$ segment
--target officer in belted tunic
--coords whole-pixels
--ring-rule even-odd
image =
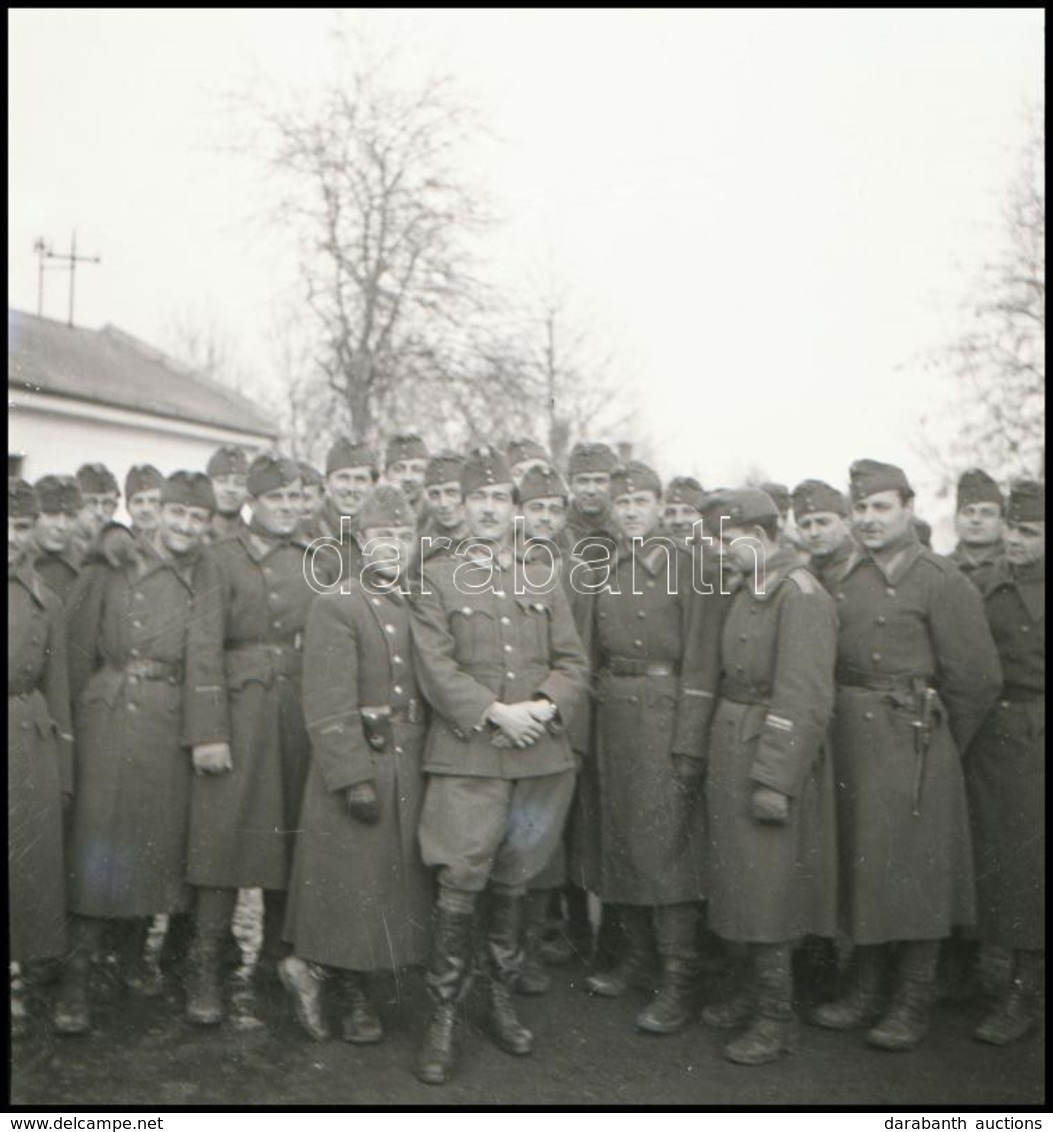
[[[8,479],[8,819],[9,853],[8,886],[12,1037],[22,1037],[29,1022],[20,965],[31,960],[61,958],[66,948],[66,904],[63,838],[63,808],[73,793],[72,744],[65,627],[61,600],[43,584],[33,569],[35,521],[39,512],[35,490],[24,480]]]
[[[40,509],[35,520],[34,534],[37,552],[34,563],[35,571],[42,581],[65,603],[81,571],[82,556],[75,546],[74,538],[78,516],[83,503],[77,482],[73,477],[48,475],[38,480],[34,486]]]
[[[977,591],[951,562],[920,545],[913,530],[913,491],[901,468],[871,460],[858,460],[849,469],[853,517],[858,544],[834,593],[839,621],[834,747],[837,780],[843,928],[856,949],[844,997],[816,1008],[811,1021],[828,1028],[851,1029],[880,1018],[867,1034],[868,1043],[887,1050],[912,1050],[927,1032],[939,945],[955,925],[971,925],[975,915],[973,868],[961,758],[996,697],[1002,681],[999,661]],[[886,1007],[879,1000],[884,944],[898,943],[894,992]]]
[[[789,1048],[793,1026],[793,951],[804,935],[835,936],[837,871],[833,766],[827,735],[833,711],[837,624],[833,601],[815,577],[798,562],[794,549],[778,544],[778,509],[768,495],[754,488],[728,492],[719,505],[721,540],[740,565],[742,577],[723,628],[720,696],[710,732],[706,786],[709,924],[724,939],[744,946],[736,994],[703,1010],[703,1021],[719,1028],[748,1027],[723,1050],[729,1061],[756,1066],[776,1059]]]
[[[246,477],[253,515],[245,531],[209,547],[217,584],[196,596],[188,656],[188,729],[194,755],[187,879],[197,890],[187,1014],[197,1024],[217,1024],[223,1015],[218,980],[221,942],[227,934],[238,888],[264,889],[264,952],[280,941],[287,877],[309,756],[309,742],[303,719],[301,682],[303,638],[308,612],[316,593],[305,575],[306,542],[297,532],[301,504],[299,470],[294,461],[276,454],[263,454],[254,460]],[[252,970],[234,989],[235,1023],[246,1028],[255,1025]]]
[[[959,541],[949,557],[983,593],[987,576],[1004,551],[1004,517],[1005,501],[1000,487],[992,477],[982,469],[972,468],[962,473],[958,481],[954,524]]]
[[[244,531],[246,525],[241,513],[248,498],[247,479],[249,461],[244,449],[236,445],[223,445],[213,453],[205,467],[212,484],[217,505],[208,541],[217,542],[235,536]]]
[[[966,777],[971,809],[977,888],[977,929],[982,941],[1012,951],[1011,981],[973,1034],[979,1040],[1000,1046],[1018,1040],[1033,1030],[1041,1014],[1045,932],[1045,617],[1045,528],[1044,485],[1032,480],[1011,484],[1006,519],[1005,553],[983,578],[984,609],[1001,658],[1004,682],[998,698],[973,742],[966,760]]]
[[[808,555],[807,566],[828,592],[832,592],[851,557],[854,543],[848,521],[848,506],[843,493],[823,481],[808,479],[797,485],[792,494],[793,515],[802,545]]]
[[[428,954],[428,926],[433,897],[431,878],[422,861],[417,835],[424,790],[422,762],[426,724],[412,661],[409,608],[403,588],[415,537],[415,513],[398,487],[379,483],[366,498],[359,513],[365,570],[347,592],[318,596],[308,618],[304,657],[304,708],[312,752],[290,883],[285,935],[295,952],[279,964],[281,980],[292,996],[299,1021],[310,1037],[322,1041],[329,1033],[322,996],[323,979],[339,975],[351,1006],[342,1023],[343,1040],[362,1045],[382,1041],[383,1024],[369,993],[369,973],[423,964]]]
[[[545,866],[559,842],[574,786],[574,758],[566,732],[581,704],[587,678],[586,663],[565,594],[548,572],[515,557],[513,546],[514,488],[506,458],[490,446],[470,451],[460,474],[466,514],[474,545],[463,553],[437,556],[426,565],[413,604],[412,630],[420,685],[433,711],[423,765],[429,778],[419,831],[424,862],[435,869],[438,886],[433,954],[427,975],[434,1008],[417,1063],[417,1077],[430,1084],[447,1082],[454,1070],[457,1011],[470,982],[473,915],[480,894],[486,892],[486,929],[491,1032],[500,1049],[518,1056],[532,1052],[533,1035],[518,1019],[510,995],[522,965],[522,905],[527,888]]]
[[[694,1012],[699,961],[697,934],[699,902],[704,898],[705,834],[701,779],[704,769],[706,731],[715,705],[721,624],[726,602],[719,593],[705,594],[695,584],[692,556],[674,540],[660,534],[662,486],[657,474],[645,464],[632,460],[610,473],[613,516],[621,534],[613,567],[593,563],[591,630],[596,705],[594,754],[599,798],[589,809],[599,815],[600,857],[599,897],[606,903],[619,903],[627,950],[613,970],[588,977],[588,990],[605,996],[623,995],[648,967],[652,932],[662,964],[661,984],[653,1001],[636,1019],[638,1029],[664,1035],[687,1027]],[[583,774],[581,786],[585,795],[592,780]]]
[[[58,1034],[82,1034],[90,1028],[87,985],[90,960],[108,920],[134,921],[145,931],[149,917],[185,910],[189,894],[185,886],[187,821],[191,771],[183,720],[185,657],[195,587],[208,584],[198,553],[211,519],[214,500],[209,478],[200,473],[176,472],[163,483],[158,529],[136,540],[129,565],[115,568],[100,560],[85,568],[69,601],[67,616],[70,654],[70,685],[76,730],[75,771],[77,790],[69,852],[69,897],[71,944],[54,1020]],[[162,990],[160,970],[146,971],[139,960],[121,972],[130,988],[157,995]]]

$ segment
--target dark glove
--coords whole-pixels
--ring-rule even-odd
[[[676,777],[679,784],[685,791],[693,791],[700,785],[705,774],[705,762],[701,759],[679,753],[673,753],[672,758]]]
[[[380,812],[379,801],[373,781],[369,780],[349,787],[346,792],[348,810],[352,818],[365,824],[372,825],[379,821]]]
[[[789,796],[764,785],[758,785],[754,787],[751,799],[751,812],[754,820],[762,823],[785,824],[789,819]]]

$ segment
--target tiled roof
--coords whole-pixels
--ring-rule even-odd
[[[9,387],[246,432],[274,438],[279,432],[275,422],[252,401],[195,372],[110,324],[99,330],[71,327],[52,320],[9,309],[8,372]]]

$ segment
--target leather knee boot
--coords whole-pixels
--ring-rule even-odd
[[[830,1002],[817,1006],[809,1016],[809,1021],[820,1027],[836,1030],[850,1030],[867,1025],[878,1013],[883,969],[884,949],[882,945],[856,946],[849,964],[848,985],[840,997]]]
[[[199,1025],[217,1025],[222,1021],[223,1005],[220,982],[221,949],[228,932],[237,895],[236,890],[203,887],[196,889],[195,930],[188,957],[187,1003],[186,1009],[188,1020]]]
[[[545,969],[542,954],[542,938],[547,920],[551,889],[530,891],[525,899],[523,934],[523,964],[515,985],[517,992],[524,995],[543,995],[551,989],[551,979]]]
[[[277,970],[280,981],[292,999],[297,1020],[307,1035],[314,1041],[325,1041],[331,1034],[325,1020],[322,1002],[322,989],[327,973],[322,965],[292,955],[284,958],[278,964]]]
[[[730,993],[724,999],[703,1008],[702,1019],[705,1024],[718,1029],[733,1029],[748,1022],[754,1015],[756,1007],[756,980],[752,954],[749,945],[738,944],[734,949],[729,948],[731,984]]]
[[[931,1005],[935,997],[936,966],[939,950],[939,941],[906,941],[900,945],[901,950],[898,958],[896,987],[888,1010],[878,1023],[867,1034],[868,1043],[878,1048],[899,1052],[911,1050],[917,1046],[928,1030]]]
[[[487,941],[490,999],[490,1024],[495,1043],[504,1051],[516,1056],[528,1055],[533,1049],[533,1035],[520,1021],[516,1014],[511,992],[521,972],[523,960],[522,931],[522,917],[525,898],[502,888],[492,887],[489,894],[489,915]]]
[[[125,986],[134,993],[149,998],[159,997],[164,991],[163,977],[160,962],[168,927],[169,916],[162,914],[145,921],[141,928],[141,942],[134,953],[124,977]]]
[[[635,1026],[642,1031],[655,1034],[671,1034],[683,1029],[694,1020],[697,1009],[699,966],[697,935],[697,905],[685,903],[658,907],[654,911],[655,936],[662,967],[659,989],[651,1004],[638,1015]]]
[[[70,948],[65,961],[60,989],[53,1016],[53,1029],[59,1035],[80,1035],[90,1031],[90,1016],[88,1004],[88,985],[91,963],[105,925],[105,921],[77,915],[70,917]]]
[[[999,997],[994,1008],[972,1034],[977,1040],[996,1045],[1006,1045],[1023,1038],[1034,1028],[1039,1018],[1044,952],[1017,950],[1014,955],[1010,981]]]
[[[370,997],[368,976],[365,972],[346,971],[343,978],[343,985],[348,998],[350,1009],[342,1020],[342,1036],[344,1041],[354,1044],[375,1044],[383,1041],[384,1035],[382,1024]]]
[[[626,905],[620,907],[621,927],[624,934],[624,948],[620,959],[612,969],[590,975],[586,980],[586,987],[591,993],[606,997],[621,997],[631,988],[646,985],[646,978],[653,965],[654,950],[651,921],[651,910],[645,907]]]
[[[724,1056],[735,1063],[747,1065],[759,1065],[773,1061],[790,1050],[795,1023],[793,1009],[792,945],[788,943],[773,944],[757,944],[752,947],[754,976],[756,991],[756,1009],[749,1027],[740,1037],[725,1047]]]
[[[471,982],[475,917],[470,894],[454,894],[457,900],[441,892],[435,911],[432,956],[426,978],[432,1005],[432,1012],[416,1062],[416,1075],[424,1083],[440,1085],[450,1080],[455,1066],[457,1053],[458,1008],[466,996]]]

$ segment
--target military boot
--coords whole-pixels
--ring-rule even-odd
[[[724,1056],[732,1062],[745,1065],[760,1065],[776,1060],[785,1052],[790,1051],[795,1029],[793,1005],[792,947],[788,944],[758,944],[753,947],[753,954],[757,999],[756,1011],[748,1028],[742,1035],[724,1047]]]
[[[456,908],[445,905],[444,899],[452,901],[450,894],[441,893],[435,912],[432,958],[426,977],[433,1008],[417,1059],[416,1076],[424,1083],[439,1085],[448,1083],[456,1065],[458,1038],[458,1011],[471,984],[474,931],[474,913],[471,906],[471,898],[464,894],[453,894],[461,899],[462,905]]]
[[[104,927],[104,921],[74,915],[70,921],[71,946],[64,965],[62,980],[53,1015],[53,1028],[55,1033],[65,1035],[80,1035],[90,1031],[90,1016],[88,1002],[88,985],[92,960]]]
[[[587,991],[603,997],[621,997],[631,988],[647,986],[647,977],[654,964],[654,949],[652,935],[650,909],[628,905],[621,908],[620,925],[624,935],[624,949],[621,957],[615,966],[606,971],[594,973],[585,980]]]
[[[548,889],[531,891],[525,899],[523,934],[523,964],[514,987],[518,993],[530,996],[543,995],[551,989],[551,979],[545,970],[542,954],[542,937],[546,925],[550,894]]]
[[[192,943],[188,957],[188,968],[186,1012],[188,1020],[198,1025],[219,1025],[223,1016],[223,1001],[220,986],[221,943],[218,939],[203,938],[197,937]]]
[[[278,963],[277,971],[280,981],[292,999],[297,1020],[307,1035],[314,1041],[324,1041],[331,1035],[324,1017],[321,992],[326,973],[321,966],[294,955],[285,957]]]
[[[164,991],[163,975],[160,964],[161,956],[168,928],[169,919],[168,915],[159,915],[146,922],[141,947],[137,947],[124,977],[125,986],[134,993],[147,998],[159,997]]]
[[[671,1034],[683,1029],[694,1020],[697,1010],[699,963],[697,940],[697,907],[691,903],[657,907],[654,911],[655,934],[662,965],[661,979],[655,999],[637,1017],[635,1026],[642,1031],[655,1034]]]
[[[524,953],[521,940],[524,897],[495,886],[489,892],[489,916],[487,942],[490,1000],[490,1029],[496,1045],[505,1052],[517,1056],[531,1054],[533,1046],[533,1034],[518,1020],[511,992],[521,974]]]
[[[843,1031],[859,1028],[869,1023],[878,1013],[882,975],[882,948],[878,946],[857,946],[850,962],[848,987],[839,998],[815,1007],[809,1016],[809,1021],[813,1024],[824,1028]]]
[[[354,1044],[376,1044],[383,1041],[384,1033],[381,1021],[369,994],[368,976],[364,972],[348,971],[344,975],[343,984],[349,1000],[350,1010],[342,1020],[342,1036],[344,1041]]]
[[[897,970],[897,984],[888,1010],[879,1022],[867,1032],[867,1040],[869,1044],[882,1049],[899,1052],[911,1050],[917,1046],[928,1031],[931,1006],[936,994],[936,965],[939,947],[939,941],[909,941],[902,944]]]
[[[26,995],[23,974],[19,963],[13,961],[10,965],[10,972],[11,1034],[12,1040],[19,1040],[27,1035],[29,1028],[29,1013],[26,1002]]]
[[[1043,958],[1043,953],[1035,951],[1015,951],[1010,985],[1003,991],[994,1008],[984,1019],[972,1034],[975,1039],[994,1045],[1006,1045],[1021,1039],[1033,1029],[1039,1019]]]
[[[721,1000],[706,1006],[701,1013],[702,1020],[706,1025],[719,1029],[733,1029],[748,1022],[755,1015],[757,998],[755,971],[749,954],[737,953],[731,957],[731,983],[730,994]]]

